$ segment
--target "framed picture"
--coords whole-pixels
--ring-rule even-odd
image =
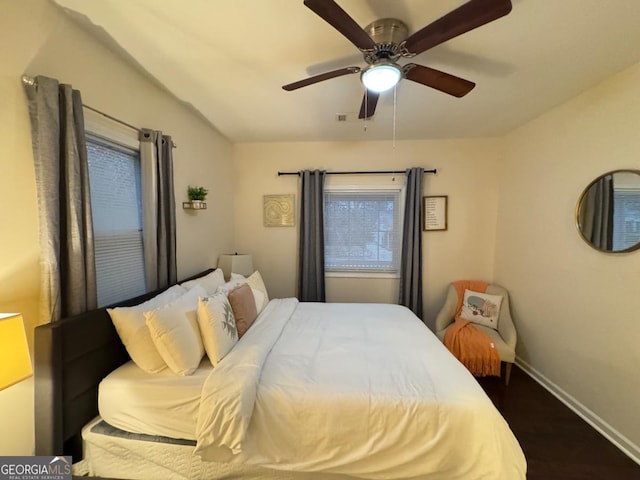
[[[272,227],[295,226],[295,213],[294,194],[285,194],[281,195],[263,195],[263,223],[265,227]]]
[[[447,230],[447,210],[448,196],[423,196],[423,231],[440,231]]]

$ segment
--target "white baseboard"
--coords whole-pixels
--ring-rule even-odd
[[[640,465],[640,446],[636,445],[593,412],[533,367],[519,357],[516,357],[516,363],[521,369],[564,404],[599,432],[631,459]]]

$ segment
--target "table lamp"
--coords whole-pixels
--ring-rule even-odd
[[[17,313],[0,313],[0,391],[32,376],[32,366],[29,351],[22,315]]]
[[[252,259],[252,255],[248,254],[240,254],[237,253],[233,254],[226,254],[220,255],[217,267],[222,269],[226,280],[230,278],[231,273],[237,273],[246,277],[250,275],[254,272]]]

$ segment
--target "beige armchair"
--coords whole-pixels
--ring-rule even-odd
[[[508,386],[511,373],[511,368],[515,360],[515,350],[517,339],[517,333],[510,312],[508,292],[503,287],[493,284],[489,284],[486,290],[487,294],[503,296],[498,321],[498,330],[480,325],[474,324],[474,326],[492,338],[498,350],[501,362],[505,363],[504,375],[505,383]],[[436,334],[441,341],[444,341],[445,334],[448,328],[453,324],[458,302],[458,296],[455,288],[452,283],[448,289],[445,302],[436,319],[435,324]]]

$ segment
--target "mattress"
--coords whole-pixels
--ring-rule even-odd
[[[85,458],[74,465],[73,475],[134,480],[212,480],[216,479],[269,480],[356,480],[349,476],[277,471],[250,465],[239,465],[211,462],[203,462],[198,456],[193,455],[195,442],[187,441],[177,441],[140,434],[131,434],[106,425],[103,419],[98,417],[83,428],[82,432],[84,453]]]
[[[168,369],[153,374],[145,372],[139,368],[131,361],[116,369],[103,379],[99,386],[98,405],[99,414],[107,423],[124,431],[181,439],[195,440],[196,425],[202,387],[207,377],[213,368],[206,355],[194,374],[189,376],[177,376]]]

